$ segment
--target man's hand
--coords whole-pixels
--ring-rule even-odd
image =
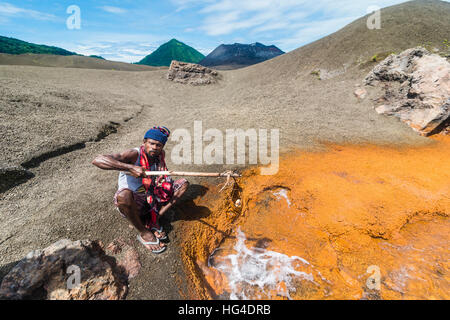
[[[132,176],[136,178],[143,177],[145,176],[145,169],[144,171],[143,167],[137,166],[132,166],[128,171]]]

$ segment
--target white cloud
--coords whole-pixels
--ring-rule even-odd
[[[123,14],[127,12],[127,10],[122,8],[111,6],[102,6],[101,9],[109,13],[118,14]]]
[[[63,46],[69,50],[88,56],[95,55],[101,56],[108,60],[132,63],[140,61],[146,56],[154,51],[158,46],[155,44],[147,41],[145,42],[129,41],[120,39],[126,35],[118,35],[114,41],[106,40],[99,40],[102,38],[97,36],[96,40],[86,40],[82,42],[67,44],[69,45]],[[139,35],[129,35],[136,38]]]
[[[51,14],[41,12],[33,10],[17,7],[9,3],[5,2],[0,2],[0,16],[7,17],[27,17],[39,20],[43,20],[56,21],[60,20],[55,16]]]
[[[141,56],[143,57],[151,53],[153,51],[147,50],[142,50],[130,48],[125,48],[121,50],[128,53],[129,53],[135,56]]]
[[[238,0],[221,0],[203,8],[200,12],[206,16],[201,27],[207,34],[212,36],[229,34],[237,30],[243,30],[247,29],[256,33],[270,30],[283,29],[289,28],[289,25],[300,16],[305,17],[310,14],[304,5],[305,1],[281,0],[276,1],[270,0],[248,0],[244,1]]]
[[[179,12],[191,7],[201,5],[207,3],[211,3],[215,1],[216,0],[171,0],[169,1],[177,7],[177,8],[175,12]]]
[[[257,33],[275,30],[283,30],[289,28],[289,26],[288,22],[284,21],[279,21],[281,22],[274,22],[276,23],[262,25],[254,29],[253,31]]]
[[[212,52],[215,48],[196,48],[196,50],[197,50],[201,53],[206,56]]]
[[[228,0],[222,0],[206,7],[202,11],[203,13],[216,12],[224,12],[232,10],[238,10],[242,12],[256,11],[260,11],[269,9],[273,9],[280,6],[285,1],[281,0],[282,1],[264,0],[248,0],[244,1]]]
[[[298,30],[291,36],[282,39],[274,40],[274,44],[280,47],[285,48],[294,49],[324,37],[340,29],[349,23],[353,21],[359,17],[345,17],[343,18],[339,18],[321,21],[316,21],[301,25],[297,25]]]
[[[92,45],[78,45],[79,50],[88,50],[95,49],[99,50],[99,49],[103,50],[106,49],[111,48],[111,45],[105,45],[99,44],[94,46]]]
[[[172,0],[173,3],[185,6],[203,4],[203,8],[199,11],[204,17],[197,29],[202,31],[211,36],[223,36],[232,34],[239,31],[244,32],[253,39],[267,39],[269,34],[273,36],[272,42],[284,47],[288,51],[336,31],[354,20],[367,14],[367,8],[375,4],[380,7],[384,7],[401,3],[406,0],[362,0],[358,1],[350,0],[247,0],[219,0],[215,1],[189,0]]]

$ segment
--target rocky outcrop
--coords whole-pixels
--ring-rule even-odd
[[[106,255],[100,242],[86,240],[74,241],[63,239],[42,250],[36,250],[31,252],[14,267],[4,278],[0,288],[0,299],[38,299],[61,300],[116,300],[124,298],[128,290],[127,283],[128,279],[136,276],[139,271],[140,267],[136,252],[129,247],[122,241],[115,241],[107,247],[107,252],[114,256]],[[120,259],[114,258],[121,253]]]
[[[436,54],[432,54],[422,47],[405,50],[398,55],[391,55],[373,69],[365,79],[366,85],[385,85],[385,96],[380,100],[384,103],[376,107],[377,113],[396,116],[422,135],[427,136],[445,131],[450,124],[450,62]]]
[[[181,62],[173,60],[171,64],[167,75],[167,79],[176,82],[185,84],[198,85],[203,85],[212,84],[217,82],[219,76],[218,72],[208,68],[196,64]]]

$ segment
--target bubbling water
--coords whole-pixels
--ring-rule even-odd
[[[194,200],[195,206],[185,209],[182,237],[182,257],[193,288],[191,299],[309,299],[313,300],[328,299],[340,300],[347,299],[450,299],[448,253],[450,229],[450,137],[435,137],[436,142],[422,146],[328,145],[324,152],[294,152],[281,158],[278,175],[268,176],[260,175],[255,167],[247,170],[239,181],[239,187],[220,194],[214,185],[205,195]],[[228,237],[233,230],[236,238]]]
[[[278,198],[276,199],[280,199],[280,197],[281,197],[285,198],[289,208],[291,206],[291,202],[288,196],[288,193],[286,189],[281,189],[280,191],[276,192],[275,192],[272,194]]]
[[[273,251],[269,251],[261,248],[249,248],[245,245],[246,237],[239,227],[237,233],[237,241],[233,249],[236,252],[223,257],[214,257],[215,262],[212,266],[226,276],[230,290],[230,299],[234,300],[243,299],[271,299],[275,296],[279,296],[291,299],[289,292],[295,292],[296,288],[293,284],[293,280],[306,280],[314,283],[314,278],[312,274],[297,270],[304,266],[309,266],[311,263],[300,257],[294,256],[290,257],[286,255]],[[212,265],[211,260],[211,256],[208,264]]]

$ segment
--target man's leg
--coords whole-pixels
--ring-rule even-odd
[[[155,242],[156,240],[155,235],[151,232],[145,228],[141,221],[139,208],[138,207],[133,196],[133,192],[129,189],[125,189],[116,194],[117,205],[120,211],[130,222],[137,230],[140,234],[142,238],[145,242]],[[151,250],[158,250],[165,245],[161,242],[160,245],[146,245],[147,248]]]
[[[184,180],[182,184],[174,191],[174,195],[173,196],[165,206],[161,207],[159,214],[161,216],[169,210],[181,197],[186,191],[187,190],[189,186],[189,182],[187,180],[183,179]]]

